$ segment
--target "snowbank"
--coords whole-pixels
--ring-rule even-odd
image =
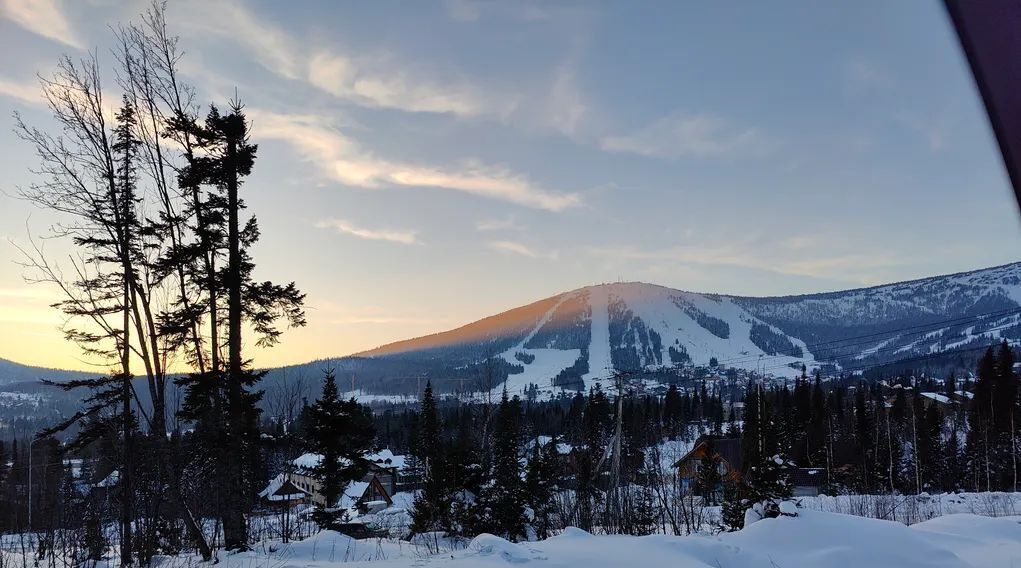
[[[252,553],[226,557],[226,565],[241,568],[269,560],[271,566],[317,567],[340,562],[372,562],[372,566],[402,568],[426,565],[481,568],[520,566],[547,568],[573,566],[600,568],[677,566],[687,568],[742,568],[799,567],[836,568],[970,568],[1021,565],[1021,517],[986,518],[968,514],[949,515],[908,527],[900,523],[801,509],[798,516],[762,520],[742,531],[714,536],[595,536],[574,528],[545,541],[514,544],[493,535],[479,535],[465,549],[428,556],[419,547],[387,541],[354,541],[345,536],[325,531],[308,540],[288,545],[268,558],[257,559]]]
[[[744,568],[783,566],[830,568],[859,568],[983,567],[1006,566],[1021,559],[1021,525],[1016,518],[985,518],[968,515],[952,515],[910,527],[898,523],[813,511],[801,511],[799,516],[763,520],[742,531],[711,537],[674,537],[658,535],[643,537],[609,536],[590,536],[577,529],[539,543],[509,544],[488,534],[477,548],[476,543],[449,563],[453,565],[487,567],[526,563],[537,568],[557,566],[583,566],[587,568],[605,568],[636,565]]]

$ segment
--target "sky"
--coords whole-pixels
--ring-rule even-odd
[[[181,66],[202,100],[222,105],[237,92],[245,103],[260,154],[244,196],[262,226],[262,240],[254,250],[258,278],[296,282],[308,295],[308,327],[286,332],[280,346],[254,352],[256,366],[271,366],[349,354],[385,343],[445,330],[570,289],[603,282],[642,281],[688,290],[748,295],[779,295],[844,289],[985,267],[1019,260],[1019,215],[980,100],[941,3],[933,1],[792,2],[548,2],[469,0],[397,2],[170,0],[167,14],[186,54]],[[147,2],[0,0],[0,197],[0,357],[38,365],[83,369],[92,363],[61,338],[53,288],[28,282],[18,249],[60,219],[15,197],[33,178],[31,149],[11,132],[15,111],[32,124],[52,128],[35,76],[51,72],[62,53],[78,58],[92,49],[111,64],[112,26],[137,19]],[[63,242],[45,241],[48,253],[59,259],[70,251]]]

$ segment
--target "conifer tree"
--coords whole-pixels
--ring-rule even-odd
[[[723,499],[721,509],[721,518],[724,529],[728,531],[733,531],[740,530],[744,525],[745,512],[748,507],[748,500],[746,497],[747,490],[743,483],[730,479],[726,479],[723,484]]]
[[[560,487],[559,480],[560,470],[557,452],[557,440],[554,436],[547,444],[543,445],[536,443],[528,462],[525,483],[526,501],[532,512],[532,526],[538,539],[544,539],[550,537],[553,526],[553,516],[554,498]]]
[[[521,465],[519,460],[520,446],[520,407],[518,398],[509,399],[505,388],[499,405],[493,447],[494,456],[491,481],[480,497],[480,504],[484,509],[482,516],[483,522],[493,533],[513,541],[526,537],[525,498],[521,475]]]
[[[481,494],[487,472],[484,467],[475,429],[475,419],[471,408],[466,408],[457,413],[457,431],[444,457],[445,471],[444,483],[449,494],[449,509],[445,516],[442,529],[450,535],[464,536],[482,524],[478,516],[480,512],[475,505],[476,497]]]
[[[695,493],[703,498],[705,504],[715,505],[719,496],[718,492],[723,480],[720,470],[720,459],[716,450],[715,441],[711,436],[706,441],[705,453],[699,461],[695,484]]]
[[[214,105],[202,125],[190,120],[181,120],[172,127],[190,132],[191,138],[202,141],[205,155],[190,158],[184,187],[211,186],[204,199],[196,199],[195,234],[205,243],[206,270],[192,270],[193,286],[205,292],[211,347],[213,354],[225,346],[228,355],[226,366],[214,356],[207,371],[198,371],[179,382],[186,387],[186,399],[180,413],[182,418],[193,420],[206,429],[201,435],[206,441],[206,450],[212,454],[225,495],[220,514],[223,526],[225,547],[230,551],[248,548],[246,516],[251,507],[258,461],[258,402],[262,394],[253,389],[262,376],[250,368],[242,352],[242,331],[247,321],[256,337],[256,346],[276,345],[282,333],[278,326],[281,319],[289,326],[305,325],[304,296],[293,283],[285,285],[254,281],[252,274],[255,266],[249,251],[259,238],[258,224],[254,216],[242,222],[241,214],[246,207],[239,191],[254,165],[257,149],[250,141],[249,123],[240,102],[233,101],[229,113],[222,115]],[[222,307],[216,300],[224,294],[227,298],[226,330],[222,329]],[[226,258],[226,269],[216,264]]]
[[[364,477],[369,467],[363,456],[370,450],[375,435],[371,412],[368,408],[357,403],[354,398],[344,401],[340,399],[333,371],[329,370],[325,374],[321,397],[310,407],[308,430],[311,449],[322,457],[313,470],[321,483],[321,492],[325,500],[325,506],[314,514],[314,519],[322,528],[333,528],[345,512],[334,509],[348,484]]]
[[[450,492],[446,484],[444,463],[440,433],[441,426],[431,386],[431,382],[427,382],[422,398],[418,420],[419,430],[419,438],[416,442],[414,451],[423,465],[425,473],[421,490],[416,497],[411,510],[411,532],[416,535],[441,530],[448,524],[450,500]]]

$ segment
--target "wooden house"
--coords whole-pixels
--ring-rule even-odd
[[[392,505],[391,488],[396,482],[397,468],[393,463],[377,462],[367,456],[368,473],[360,480],[349,484],[342,493],[339,503],[327,504],[322,492],[322,482],[314,471],[321,458],[318,454],[304,454],[292,462],[293,470],[279,474],[274,481],[287,482],[299,490],[309,495],[309,502],[319,506],[324,506],[349,508],[354,507],[364,508],[367,503],[374,504],[368,508],[379,509]],[[269,485],[264,491],[270,489]]]
[[[678,476],[682,490],[689,490],[693,489],[704,458],[711,452],[717,461],[721,480],[739,481],[741,477],[741,445],[740,438],[725,438],[709,436],[700,436],[690,451],[673,464]]]

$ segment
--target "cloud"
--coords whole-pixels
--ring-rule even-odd
[[[20,83],[0,78],[0,95],[12,98],[28,105],[45,105],[46,101],[43,95],[42,88],[36,83]]]
[[[337,232],[354,236],[360,238],[370,240],[379,240],[396,243],[409,245],[417,243],[416,233],[412,231],[403,231],[371,229],[359,227],[346,220],[332,218],[319,221],[315,225],[316,228],[325,229],[331,229]]]
[[[855,56],[846,61],[843,67],[844,81],[848,96],[859,96],[866,93],[888,92],[896,88],[897,81],[880,64],[875,61],[859,56]]]
[[[168,14],[177,28],[190,35],[206,37],[211,36],[227,39],[245,48],[260,65],[273,72],[290,79],[300,79],[303,73],[303,65],[296,44],[287,33],[275,26],[261,21],[242,4],[234,0],[210,2],[203,0],[174,4]]]
[[[558,260],[559,256],[558,251],[552,251],[545,253],[536,251],[521,243],[513,241],[494,241],[487,244],[489,247],[499,251],[523,256],[536,259]]]
[[[576,135],[582,122],[590,114],[590,109],[579,86],[571,64],[565,64],[556,70],[550,91],[544,105],[544,120],[550,126],[564,134],[570,136]]]
[[[487,219],[476,222],[476,226],[477,230],[482,231],[522,230],[525,228],[517,223],[513,216],[509,216],[503,219]]]
[[[232,0],[214,2],[193,2],[188,9],[179,9],[184,24],[192,33],[219,37],[236,43],[249,52],[260,65],[285,78],[304,82],[347,102],[365,107],[391,109],[413,112],[446,113],[461,116],[488,114],[504,115],[512,109],[513,102],[509,97],[485,95],[461,78],[438,82],[435,75],[404,64],[387,54],[350,55],[328,46],[309,49],[309,40],[294,37],[282,29],[260,18],[246,7]],[[230,22],[230,26],[222,26],[222,22]]]
[[[599,144],[603,150],[618,153],[631,153],[650,157],[671,158],[694,157],[710,157],[724,155],[737,151],[761,146],[762,142],[757,132],[751,128],[734,128],[723,119],[709,115],[672,113],[661,118],[649,125],[627,135],[602,137]]]
[[[943,151],[952,137],[948,135],[949,123],[946,112],[936,112],[926,115],[916,111],[904,111],[895,114],[894,119],[912,133],[919,135],[930,151],[936,153]]]
[[[358,143],[337,130],[325,125],[329,123],[324,117],[309,115],[291,115],[266,112],[251,109],[250,113],[259,138],[283,140],[293,146],[304,159],[314,164],[325,177],[344,184],[368,188],[400,186],[411,187],[431,187],[453,190],[543,210],[560,211],[581,204],[580,196],[574,193],[561,194],[549,191],[535,184],[524,175],[514,172],[505,166],[484,164],[475,160],[468,160],[456,167],[441,167],[397,162],[378,157],[362,149]]]
[[[511,108],[510,101],[498,105],[494,99],[489,101],[472,86],[460,81],[438,84],[415,77],[402,69],[391,69],[387,72],[378,73],[368,68],[377,66],[358,62],[342,54],[327,51],[315,54],[307,64],[308,72],[305,78],[310,84],[339,98],[367,107],[394,109],[412,112],[446,113],[462,116],[474,116],[484,114],[503,114]]]
[[[83,43],[78,39],[65,15],[54,0],[0,0],[0,14],[27,30],[47,38],[77,49],[83,49]]]
[[[444,6],[449,16],[454,20],[460,22],[471,22],[476,21],[480,18],[481,12],[479,4],[470,0],[444,0]]]
[[[774,246],[759,239],[747,239],[740,242],[718,245],[688,245],[649,250],[644,250],[628,246],[589,247],[586,252],[594,258],[659,263],[673,263],[712,266],[728,266],[766,271],[791,275],[828,279],[837,274],[856,274],[854,280],[862,284],[870,284],[881,282],[883,277],[866,272],[895,267],[903,264],[903,259],[891,251],[867,254],[851,252],[840,253],[805,250],[812,246],[798,238],[793,243],[780,243],[781,246]]]

